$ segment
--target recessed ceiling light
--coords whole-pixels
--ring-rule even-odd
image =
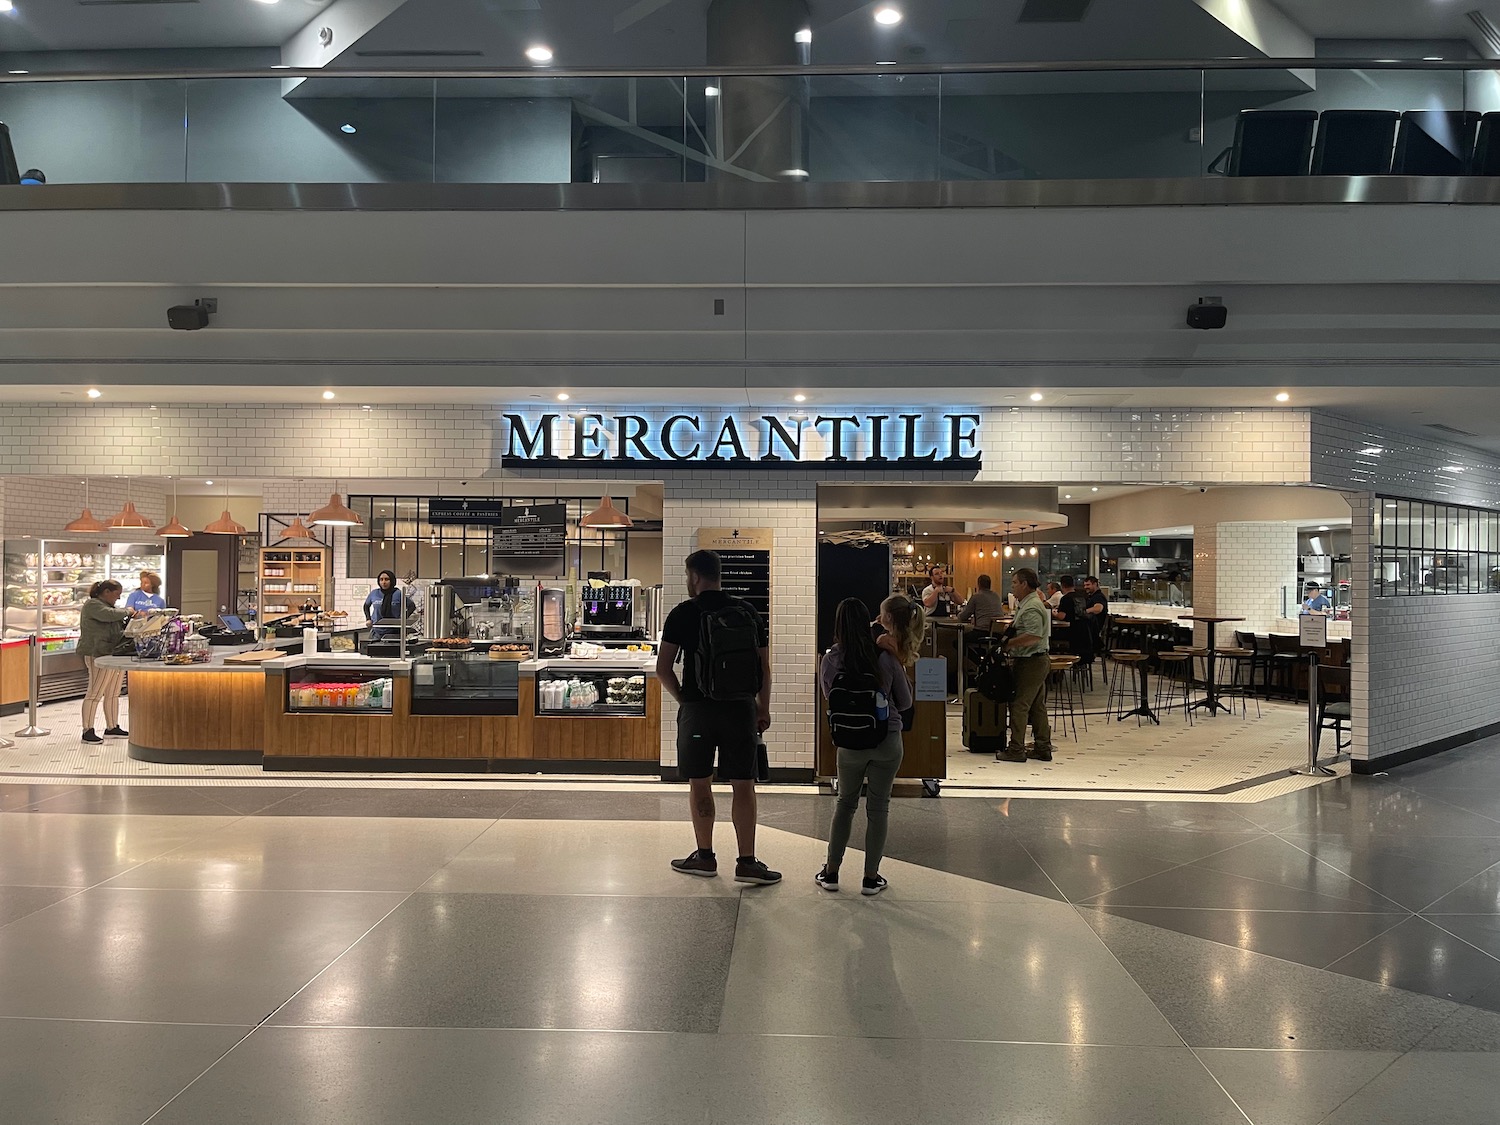
[[[565,392],[559,392],[556,397],[558,401],[567,401],[570,399],[570,395]]]
[[[892,6],[887,5],[876,10],[874,14],[874,21],[883,26],[894,26],[902,21],[903,15],[900,10]]]
[[[10,70],[8,73],[12,75],[24,75],[29,74],[29,70]]]
[[[289,64],[272,64],[270,69],[292,69],[293,67]]]
[[[205,480],[205,485],[206,485],[210,486],[214,484],[214,480]]]
[[[893,66],[897,64],[894,60],[878,60],[875,65],[882,66]]]
[[[1330,530],[1330,527],[1327,525],[1321,525],[1316,529],[1320,532],[1326,532]]]
[[[373,406],[369,405],[362,405],[361,409],[365,411],[371,411]]]
[[[525,55],[529,60],[539,63],[544,63],[552,61],[554,54],[551,48],[544,45],[534,45],[526,49]]]
[[[720,93],[719,87],[713,85],[705,86],[705,96],[710,97],[717,97]]]
[[[1039,392],[1034,392],[1029,395],[1031,402],[1041,402],[1044,396]]]
[[[336,396],[332,390],[326,390],[322,392],[322,397],[325,401],[334,399]]]
[[[1095,486],[1091,488],[1091,492],[1097,493],[1100,489],[1096,486]]]
[[[13,0],[0,0],[0,13],[6,13],[14,11],[14,5]]]
[[[256,0],[256,2],[267,5],[273,5],[279,2],[279,0]]]
[[[1372,456],[1376,456],[1382,454],[1384,451],[1383,447],[1374,446],[1370,446],[1361,450],[1361,455]]]
[[[799,393],[793,396],[794,401],[801,404],[807,400],[807,395]]]
[[[1070,494],[1065,494],[1064,499],[1072,499],[1072,495]]]
[[[794,36],[794,41],[800,44],[811,44],[813,36],[811,28],[805,28],[797,31]]]
[[[803,169],[794,168],[783,171],[782,175],[793,178],[808,178],[810,173]]]
[[[102,393],[101,391],[95,388],[89,388],[86,393],[89,398],[94,399],[101,397]]]
[[[353,124],[347,123],[340,126],[340,131],[346,134],[354,134],[358,131]]]
[[[1275,397],[1275,401],[1283,403],[1289,401],[1290,395],[1286,392],[1280,392]]]

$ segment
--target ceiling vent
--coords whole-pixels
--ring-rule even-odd
[[[1425,428],[1446,434],[1456,436],[1470,438],[1476,438],[1481,436],[1475,433],[1440,423],[1428,423]]]
[[[442,58],[465,57],[482,57],[485,52],[478,50],[465,50],[461,49],[445,50],[367,50],[354,52],[358,57],[371,58]]]
[[[1092,0],[1026,0],[1016,22],[1023,23],[1075,23],[1082,22]]]
[[[1466,18],[1477,31],[1480,41],[1492,57],[1500,56],[1500,30],[1495,25],[1481,10],[1476,9],[1466,12]]]
[[[148,6],[174,4],[197,4],[200,0],[75,0],[78,6],[92,7],[97,6]]]

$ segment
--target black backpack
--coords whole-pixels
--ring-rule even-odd
[[[998,704],[1009,704],[1015,700],[1016,688],[1013,670],[1005,660],[1004,649],[997,644],[982,660],[976,673],[969,681],[969,685],[981,695]]]
[[[763,683],[763,670],[760,652],[760,623],[758,613],[746,602],[732,601],[713,610],[702,609],[697,650],[695,654],[695,676],[698,687],[706,699],[716,701],[741,701],[757,698]]]
[[[837,747],[855,750],[872,750],[882,743],[889,732],[889,704],[886,694],[881,690],[878,678],[872,673],[843,670],[835,678],[828,694],[827,710],[832,740]]]

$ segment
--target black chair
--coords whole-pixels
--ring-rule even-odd
[[[1210,165],[1209,172],[1219,172],[1218,166],[1227,155],[1227,175],[1236,177],[1249,176],[1299,176],[1308,174],[1318,113],[1311,110],[1244,110],[1237,118],[1233,145]]]
[[[1470,174],[1478,176],[1500,176],[1500,111],[1492,111],[1482,115],[1479,124],[1474,154],[1470,166]]]
[[[0,185],[20,185],[20,174],[14,153],[8,126],[0,122]]]
[[[1401,115],[1395,111],[1361,110],[1327,110],[1321,115],[1312,163],[1312,175],[1348,176],[1387,175],[1392,169],[1396,135]]]
[[[1351,699],[1351,670],[1347,667],[1335,667],[1319,664],[1317,668],[1318,690],[1318,721],[1319,733],[1325,729],[1333,729],[1335,736],[1335,750],[1341,752],[1350,745],[1353,737],[1346,737],[1352,720]]]
[[[1473,111],[1409,111],[1401,115],[1395,150],[1394,172],[1401,175],[1438,176],[1462,176],[1468,174],[1473,159],[1480,114]]]

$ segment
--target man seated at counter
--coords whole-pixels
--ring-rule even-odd
[[[364,617],[371,627],[370,641],[380,641],[394,638],[399,635],[399,624],[404,614],[408,612],[402,592],[397,585],[397,578],[393,571],[387,569],[379,572],[377,579],[377,587],[370,592],[363,606]]]
[[[921,600],[927,616],[934,618],[945,618],[950,616],[956,598],[954,589],[948,582],[946,567],[941,564],[934,564],[929,570],[929,584],[922,592]]]
[[[1301,615],[1320,615],[1327,616],[1332,614],[1333,606],[1331,600],[1322,591],[1320,583],[1310,580],[1305,584],[1304,597],[1301,609]]]
[[[1100,651],[1109,613],[1109,604],[1107,596],[1102,591],[1097,577],[1090,575],[1085,578],[1083,586],[1085,602],[1085,613],[1091,633],[1093,651]]]
[[[979,574],[977,581],[978,587],[957,614],[957,620],[961,622],[971,622],[976,630],[983,633],[988,633],[992,623],[1003,615],[1004,604],[1000,596],[992,590],[992,578],[987,574]]]
[[[1072,575],[1065,575],[1060,578],[1061,595],[1058,606],[1053,612],[1053,619],[1063,627],[1061,639],[1066,640],[1070,653],[1079,657],[1083,664],[1093,663],[1094,655],[1093,633],[1086,614],[1087,604],[1085,595],[1077,589]]]
[[[1048,609],[1054,611],[1058,608],[1062,597],[1062,591],[1059,581],[1048,581],[1046,585],[1046,591],[1043,600]]]

